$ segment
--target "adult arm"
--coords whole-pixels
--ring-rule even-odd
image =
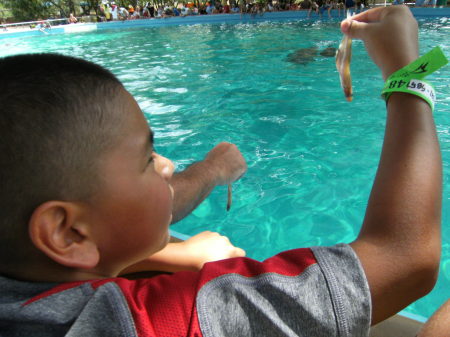
[[[372,299],[372,325],[389,317],[430,291],[436,282],[440,256],[440,231],[442,172],[440,152],[431,109],[425,101],[413,95],[394,92],[387,103],[387,118],[384,142],[378,169],[369,200],[361,231],[357,239],[351,245],[360,259],[368,280]],[[385,79],[392,73],[410,63],[418,57],[418,30],[417,23],[406,6],[393,6],[388,8],[379,8],[362,13],[354,17],[351,26],[347,20],[342,23],[341,30],[354,38],[362,39],[370,56],[379,67]]]
[[[240,178],[245,172],[247,168],[245,160],[236,146],[232,144],[223,142],[214,147],[207,155],[204,160],[195,163],[182,172],[174,174],[170,182],[174,190],[173,218],[172,223],[179,221],[193,211],[209,194],[217,185],[224,185],[229,184]]]

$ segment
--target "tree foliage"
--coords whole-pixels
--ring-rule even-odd
[[[93,11],[94,11],[97,13],[98,13],[98,9],[101,1],[99,0],[84,0],[79,2],[81,9],[82,7],[83,14],[88,15]]]
[[[40,0],[4,0],[4,5],[11,10],[13,16],[16,21],[31,21],[46,17],[49,15],[49,7],[44,4],[44,1]]]
[[[77,14],[76,7],[74,1],[75,0],[45,0],[44,2],[48,5],[55,10],[59,12],[58,14],[63,17],[68,17],[70,13],[74,13],[75,16]]]
[[[53,17],[68,17],[71,12],[75,15],[85,14],[89,14],[92,10],[97,11],[99,5],[102,0],[0,0],[0,4],[9,9],[13,16],[15,21],[31,21]],[[80,6],[81,3],[85,6]]]
[[[12,14],[14,21],[34,21],[54,17],[68,17],[71,12],[76,16],[93,14],[94,12],[99,15],[99,7],[102,1],[103,0],[0,0],[0,17],[5,17],[5,13]],[[118,6],[127,8],[129,4],[136,8],[138,3],[143,3],[147,2],[160,5],[168,3],[172,4],[176,2],[183,2],[192,1],[197,4],[204,3],[209,0],[149,0],[145,1],[131,0],[109,0],[110,2],[114,1]]]

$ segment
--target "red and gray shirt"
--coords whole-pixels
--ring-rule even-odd
[[[366,279],[358,258],[349,245],[341,244],[336,246],[297,249],[281,253],[262,262],[246,258],[234,258],[206,264],[200,272],[181,272],[144,279],[132,280],[116,278],[57,284],[24,282],[0,277],[0,336],[109,336],[188,336],[192,337],[283,336],[334,336],[347,337],[368,336],[371,313],[370,293]]]

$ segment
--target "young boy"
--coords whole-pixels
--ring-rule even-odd
[[[426,102],[414,95],[394,92],[389,99],[385,141],[379,166],[360,235],[351,245],[305,248],[284,252],[263,262],[240,257],[205,264],[199,272],[188,271],[132,281],[118,277],[121,271],[165,247],[168,238],[167,229],[172,217],[173,190],[170,185],[173,167],[169,160],[154,153],[152,133],[136,102],[111,74],[90,63],[65,57],[36,56],[32,58],[14,57],[0,61],[1,194],[2,220],[0,279],[0,329],[5,336],[333,336],[368,336],[369,326],[394,314],[432,289],[437,275],[440,253],[441,160],[431,109]],[[417,24],[406,6],[371,9],[341,23],[343,32],[364,41],[369,54],[382,71],[384,78],[418,58]],[[44,74],[60,86],[57,92],[48,91],[41,83]],[[243,173],[237,170],[232,174],[219,174],[221,184],[231,183]],[[71,78],[68,82],[61,81],[61,75]],[[212,173],[205,169],[205,177]]]

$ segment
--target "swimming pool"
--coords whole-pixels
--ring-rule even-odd
[[[0,56],[28,52],[57,52],[82,57],[106,66],[116,74],[135,97],[149,118],[156,135],[156,150],[173,159],[179,169],[200,158],[219,141],[229,141],[237,144],[248,161],[249,169],[246,175],[233,186],[233,203],[230,212],[226,212],[226,187],[219,187],[192,215],[173,227],[178,232],[193,234],[207,229],[216,230],[230,237],[233,243],[246,249],[249,256],[261,260],[280,251],[301,246],[326,245],[353,240],[358,233],[378,161],[385,124],[384,102],[379,98],[382,81],[374,65],[368,60],[361,41],[354,42],[352,70],[354,85],[354,102],[346,102],[340,88],[333,58],[320,56],[320,52],[329,46],[337,46],[340,40],[338,20],[314,20],[300,21],[194,25],[101,31],[94,33],[50,35],[39,37],[0,39]],[[438,283],[432,293],[407,308],[407,312],[428,317],[450,294],[450,97],[448,66],[429,78],[436,86],[438,100],[435,113],[444,164],[443,233],[443,256]],[[421,53],[438,45],[450,56],[448,37],[450,25],[448,18],[420,20]],[[309,48],[315,59],[302,64],[289,62],[287,56],[300,48]]]

